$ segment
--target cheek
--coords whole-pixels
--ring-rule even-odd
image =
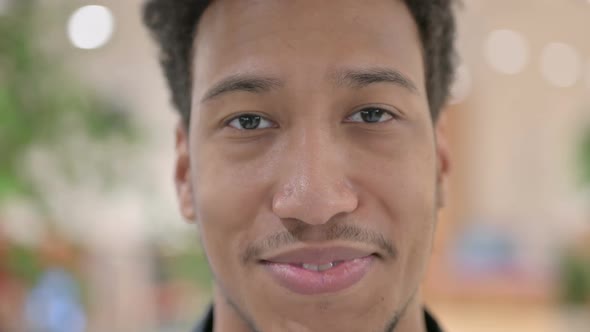
[[[378,197],[374,199],[375,209],[383,212],[382,224],[378,226],[387,232],[399,251],[399,258],[406,261],[402,265],[408,264],[424,256],[416,251],[424,247],[428,247],[431,240],[435,225],[435,213],[436,209],[435,192],[435,176],[429,167],[418,174],[416,167],[410,167],[407,172],[403,172],[403,167],[398,165],[399,174],[389,177],[388,181],[374,182],[374,196]]]
[[[406,165],[405,175],[401,177],[399,187],[390,197],[390,206],[394,206],[398,215],[399,221],[395,235],[399,246],[400,261],[405,270],[403,278],[409,283],[420,282],[426,266],[429,260],[430,252],[436,221],[436,170],[434,166],[434,153],[426,152],[414,162]]]
[[[434,141],[431,135],[420,134],[407,137],[399,137],[397,144],[381,145],[376,151],[359,150],[353,169],[366,170],[362,172],[355,172],[359,186],[362,190],[365,209],[362,213],[367,215],[369,222],[379,222],[374,226],[385,231],[395,244],[399,252],[399,258],[404,261],[399,265],[412,270],[416,270],[420,264],[427,261],[431,238],[434,231],[436,204],[436,169]]]
[[[419,219],[426,215],[431,216],[431,212],[435,209],[436,185],[436,163],[434,141],[431,135],[406,135],[386,142],[382,140],[377,144],[373,144],[372,149],[358,148],[350,158],[353,162],[351,168],[359,187],[366,191],[368,196],[365,200],[369,203],[374,201],[381,205],[380,208],[386,210],[399,226],[403,226],[410,221]]]
[[[267,211],[270,200],[268,196],[268,189],[269,175],[272,171],[268,160],[255,159],[246,161],[242,160],[237,161],[222,150],[204,147],[195,154],[193,162],[193,188],[197,221],[200,227],[202,243],[209,257],[211,267],[217,275],[232,275],[216,270],[240,264],[240,256],[246,244],[250,243],[257,235],[257,221]]]

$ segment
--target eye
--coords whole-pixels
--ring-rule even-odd
[[[361,110],[353,114],[347,118],[347,122],[356,122],[373,123],[386,122],[394,118],[393,114],[385,110],[379,108],[373,107],[369,107]]]
[[[231,119],[228,123],[229,126],[239,130],[251,130],[271,128],[274,127],[273,123],[259,115],[253,114],[243,114]]]

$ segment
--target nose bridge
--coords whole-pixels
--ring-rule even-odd
[[[309,125],[294,132],[289,142],[288,157],[286,158],[279,187],[273,199],[273,210],[279,217],[296,219],[309,224],[322,224],[327,222],[334,216],[341,213],[353,212],[357,205],[357,199],[352,187],[347,178],[346,171],[342,162],[341,148],[327,129],[323,129],[319,126]]]
[[[342,170],[333,169],[334,160],[332,155],[337,153],[337,147],[332,144],[327,134],[318,129],[306,128],[294,141],[292,147],[293,159],[292,161],[293,173],[288,175],[286,179],[289,187],[295,187],[295,194],[301,195],[300,199],[305,200],[310,199],[314,201],[318,201],[323,192],[333,190],[340,180],[338,174]]]

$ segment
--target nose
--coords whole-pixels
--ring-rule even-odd
[[[281,166],[279,185],[273,197],[272,207],[275,214],[282,219],[295,219],[310,225],[319,225],[327,223],[336,215],[354,211],[358,205],[358,198],[346,174],[346,157],[341,153],[342,149],[333,139],[324,133],[313,135],[308,133],[299,136],[286,152],[287,156]]]

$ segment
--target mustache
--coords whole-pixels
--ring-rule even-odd
[[[385,255],[391,258],[397,258],[398,251],[395,245],[379,232],[353,225],[336,224],[319,233],[314,231],[313,242],[325,242],[338,240],[342,240],[359,243],[367,244],[378,247]],[[258,259],[263,253],[276,250],[303,242],[310,229],[309,225],[302,227],[296,227],[292,230],[281,231],[270,235],[249,245],[244,252],[242,258],[243,262],[247,262]]]

